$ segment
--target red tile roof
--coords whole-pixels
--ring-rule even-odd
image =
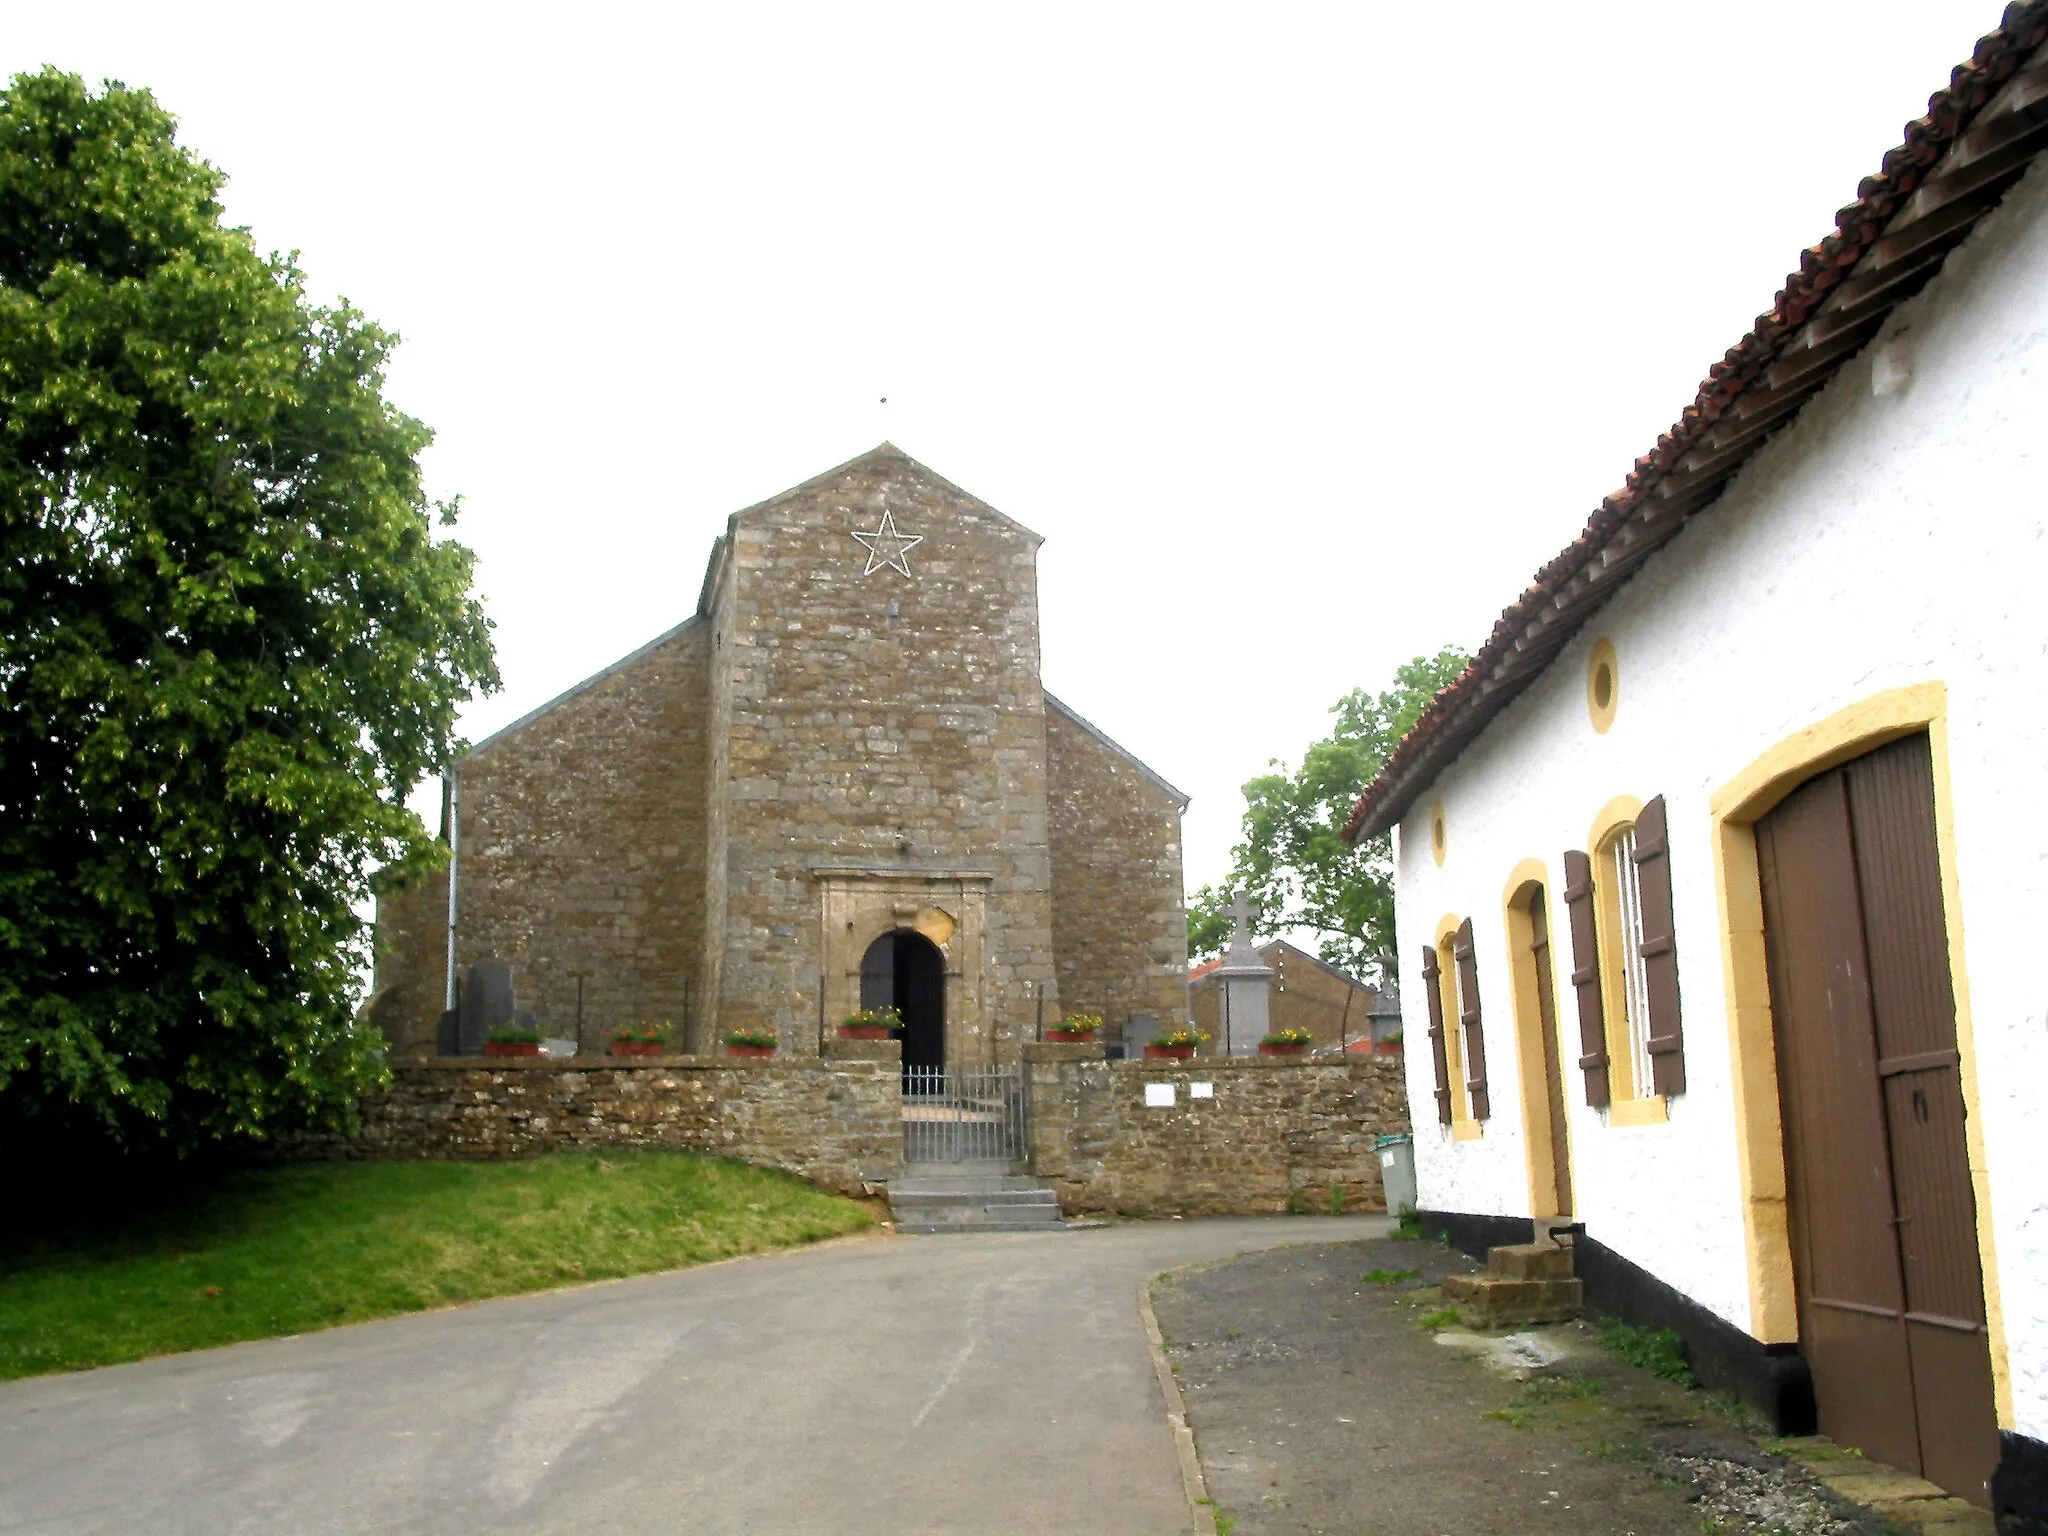
[[[1881,162],[1823,240],[1804,251],[1771,308],[1707,375],[1691,404],[1592,515],[1579,537],[1537,573],[1533,584],[1502,616],[1468,668],[1435,698],[1357,802],[1343,832],[1347,842],[1387,830],[1485,725],[1524,689],[1638,565],[1713,501],[1742,464],[1876,334],[1888,314],[1938,272],[1944,258],[2048,145],[2048,0],[2008,5],[1999,28],[1986,35]]]

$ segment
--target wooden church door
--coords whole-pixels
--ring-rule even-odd
[[[904,1022],[901,1032],[903,1069],[939,1070],[945,1066],[945,963],[943,953],[928,939],[913,930],[897,930],[879,935],[864,953],[861,972],[861,1005],[862,1009],[895,1008]]]
[[[1756,826],[1778,1062],[1802,1347],[1812,1368],[1822,1432],[1983,1504],[1998,1448],[1973,1189],[1968,1169],[1952,984],[1940,884],[1929,742],[1919,734],[1872,752],[1801,786]]]

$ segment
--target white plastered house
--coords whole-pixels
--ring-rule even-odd
[[[1423,1221],[1470,1251],[1529,1237],[1532,1217],[1582,1222],[1578,1267],[1593,1309],[1680,1332],[1703,1381],[1750,1396],[1788,1433],[1813,1427],[1999,1511],[2001,1531],[2048,1531],[2048,824],[2048,167],[2048,0],[2011,7],[1741,343],[1716,365],[1692,406],[1502,619],[1469,670],[1436,700],[1357,805],[1349,836],[1395,830],[1402,983]]]

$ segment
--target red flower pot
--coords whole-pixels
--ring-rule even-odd
[[[623,1057],[638,1056],[652,1057],[662,1055],[665,1049],[665,1042],[614,1040],[609,1045],[610,1054]]]
[[[775,1054],[776,1047],[733,1044],[726,1044],[725,1050],[728,1057],[741,1058],[768,1058]]]
[[[1374,1054],[1399,1055],[1403,1050],[1403,1042],[1396,1040],[1380,1040],[1373,1042],[1372,1050]]]
[[[1185,1060],[1193,1057],[1196,1047],[1192,1045],[1161,1045],[1148,1043],[1145,1047],[1145,1054],[1148,1059],[1170,1059]]]
[[[884,1040],[890,1038],[891,1030],[888,1026],[842,1025],[839,1030],[839,1038],[851,1040]]]
[[[484,1045],[484,1054],[488,1057],[535,1057],[542,1054],[542,1046],[536,1042],[493,1042],[487,1041]]]
[[[1269,1056],[1296,1057],[1306,1054],[1309,1047],[1305,1044],[1273,1044],[1261,1043],[1259,1049],[1261,1054]]]
[[[1094,1040],[1094,1031],[1070,1031],[1054,1029],[1048,1029],[1045,1033],[1045,1037],[1049,1042],[1070,1043],[1085,1043]]]

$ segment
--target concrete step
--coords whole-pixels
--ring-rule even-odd
[[[916,1194],[930,1190],[955,1190],[980,1194],[1002,1194],[1016,1190],[1042,1190],[1044,1184],[1025,1174],[948,1174],[935,1178],[926,1174],[915,1174],[900,1180],[889,1180],[889,1193],[894,1194]]]
[[[1061,1227],[1063,1218],[1055,1192],[1023,1175],[970,1175],[955,1173],[940,1178],[922,1174],[888,1182],[891,1213],[900,1232],[945,1232],[1001,1230],[1043,1230]]]
[[[1493,1273],[1448,1276],[1441,1285],[1444,1298],[1460,1307],[1466,1326],[1476,1329],[1515,1327],[1571,1320],[1583,1303],[1583,1283],[1577,1278],[1520,1278]]]
[[[1042,1206],[1058,1209],[1058,1199],[1051,1190],[952,1190],[940,1189],[918,1190],[899,1190],[891,1188],[890,1203],[896,1209],[931,1209],[976,1207],[992,1209],[1019,1209]]]

